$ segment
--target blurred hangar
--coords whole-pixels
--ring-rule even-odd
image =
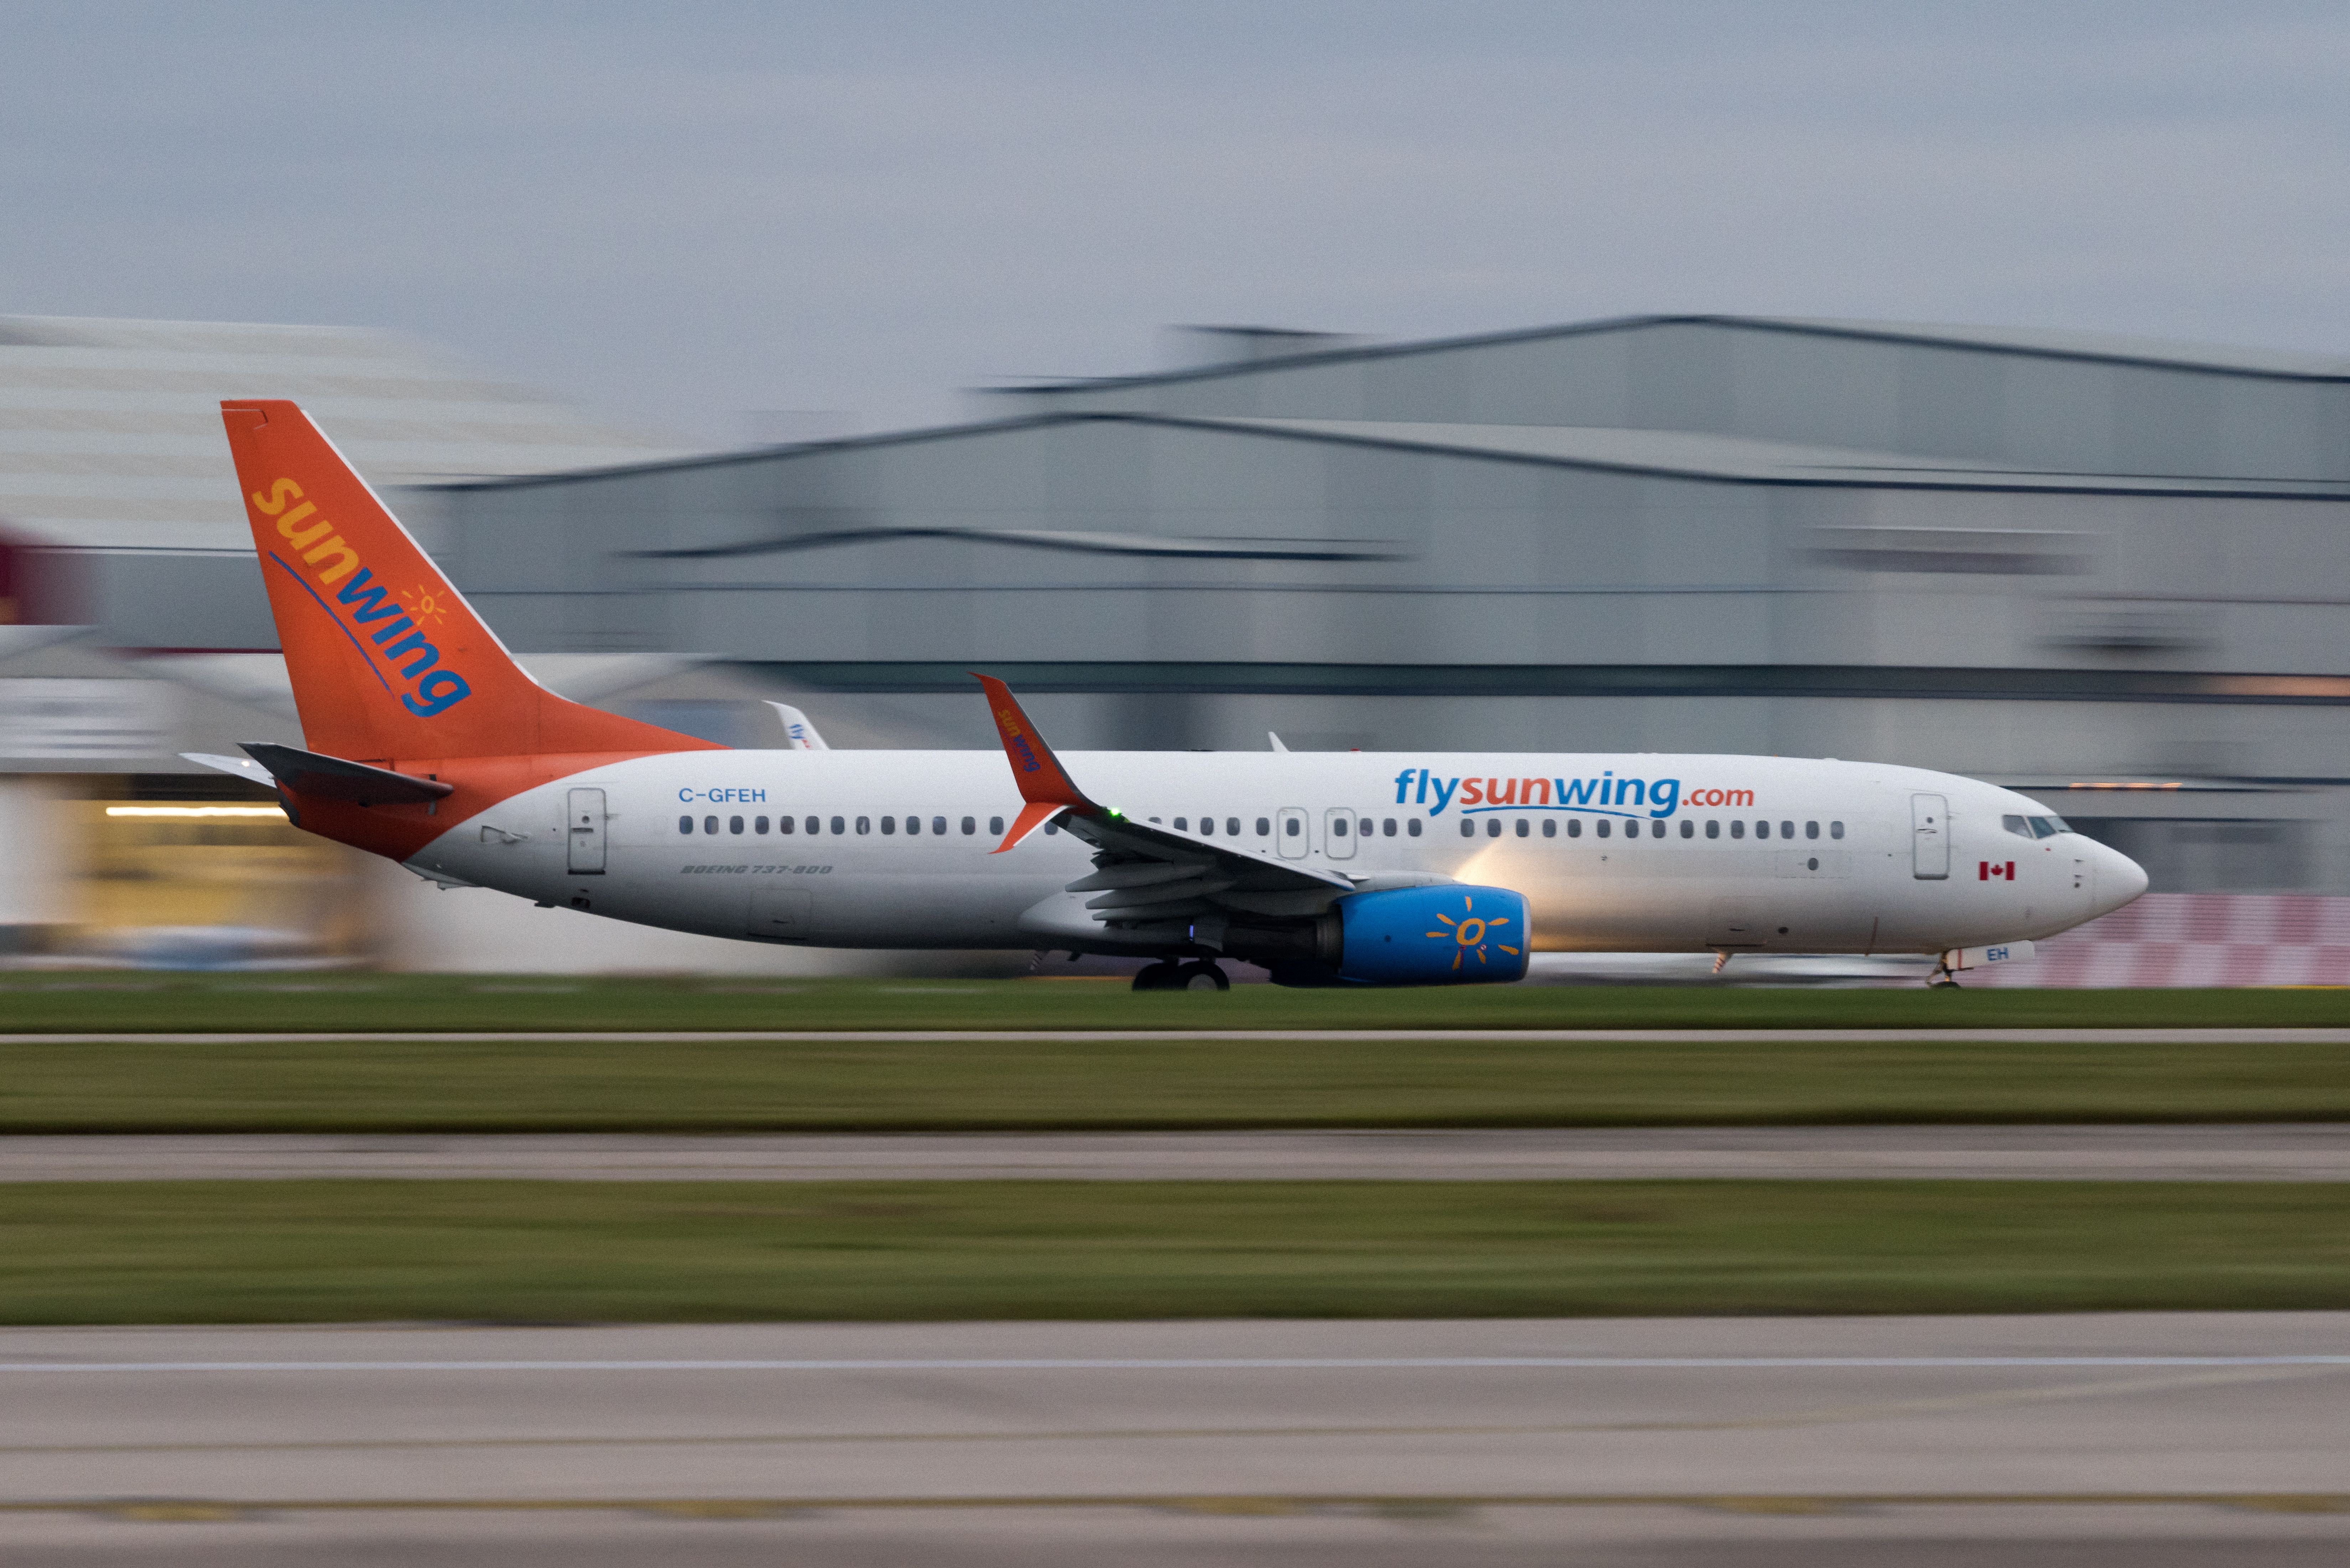
[[[161,735],[266,670],[203,662],[275,643],[214,428],[161,411],[260,390],[305,400],[526,660],[566,659],[628,711],[736,744],[777,744],[762,695],[797,701],[840,744],[985,745],[965,670],[982,666],[1013,682],[1067,748],[1292,747],[1716,750],[1894,759],[2018,785],[2148,867],[2157,892],[2350,893],[2350,360],[2068,333],[1726,317],[1648,317],[1428,342],[1384,343],[1268,329],[1191,329],[1180,367],[1146,375],[993,389],[965,425],[697,455],[598,428],[547,399],[476,381],[379,336],[309,329],[0,321],[0,514],[48,597],[17,617],[94,628],[68,643],[20,623],[0,686],[176,666],[144,699],[152,748],[126,715],[68,771],[18,748],[38,724],[6,719],[5,768],[115,779],[177,774]],[[85,385],[52,379],[78,365],[114,379]]]

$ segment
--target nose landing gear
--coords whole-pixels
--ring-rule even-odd
[[[1135,992],[1170,991],[1220,992],[1229,990],[1230,980],[1214,961],[1197,961],[1181,964],[1161,961],[1148,966],[1135,975],[1131,987]]]

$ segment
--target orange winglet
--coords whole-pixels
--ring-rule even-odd
[[[1010,850],[1062,811],[1075,809],[1096,815],[1109,815],[1080,791],[1067,774],[1050,748],[1003,680],[972,672],[983,688],[1016,784],[1026,803],[994,854]]]

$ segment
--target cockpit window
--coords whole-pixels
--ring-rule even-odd
[[[2061,818],[2047,816],[2034,816],[2029,819],[2036,836],[2043,838],[2050,837],[2068,830]]]
[[[2034,833],[2026,817],[2020,815],[2008,815],[2002,817],[2002,825],[2004,830],[2012,834],[2027,838],[2034,837]]]

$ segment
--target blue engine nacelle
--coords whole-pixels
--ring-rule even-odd
[[[1340,940],[1336,962],[1288,963],[1274,965],[1272,978],[1284,984],[1421,985],[1517,981],[1527,974],[1530,929],[1527,900],[1516,891],[1493,887],[1446,885],[1357,893],[1335,901]]]

